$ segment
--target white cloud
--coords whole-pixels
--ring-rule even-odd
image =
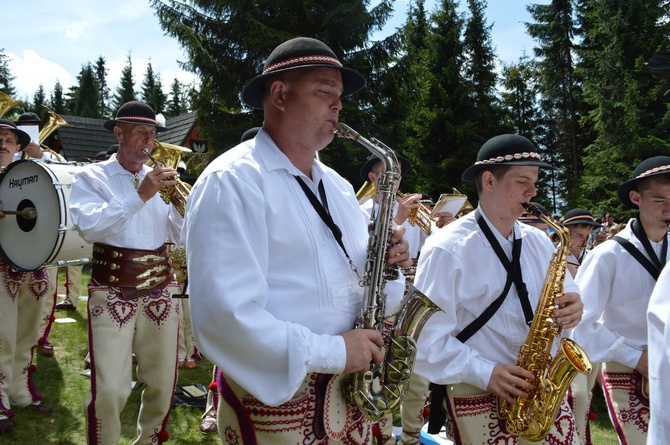
[[[44,87],[47,97],[53,89],[55,82],[59,80],[65,91],[73,83],[73,76],[66,70],[57,63],[43,57],[33,50],[25,50],[19,55],[7,52],[9,61],[8,63],[10,72],[15,77],[13,84],[17,90],[22,94],[18,99],[23,99],[27,98],[32,101],[32,96],[28,97],[26,95],[35,93],[40,85]]]

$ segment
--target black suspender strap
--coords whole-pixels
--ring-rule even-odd
[[[617,242],[629,252],[649,273],[656,281],[659,275],[659,271],[652,262],[648,259],[629,241],[616,235],[610,239]]]
[[[651,245],[644,229],[638,218],[631,220],[631,229],[634,235],[639,239],[650,258],[645,257],[631,242],[617,235],[613,236],[611,239],[617,242],[629,252],[649,273],[656,281],[665,264],[668,250],[668,241],[666,236],[663,241],[661,257],[659,259]]]
[[[645,230],[638,216],[631,221],[631,228],[634,234],[641,242],[649,257],[660,273],[664,266],[667,257],[668,245],[667,235],[663,240],[662,252],[660,258],[657,255],[654,249],[652,248]]]
[[[463,342],[470,338],[475,333],[492,317],[502,304],[508,293],[512,282],[515,284],[526,322],[529,326],[532,322],[533,316],[533,311],[529,301],[527,288],[522,278],[520,263],[520,256],[522,244],[522,240],[515,238],[514,242],[511,263],[509,260],[479,211],[479,209],[475,209],[475,217],[480,228],[492,246],[496,254],[508,273],[508,278],[504,289],[500,296],[495,300],[491,304],[483,313],[472,322],[457,335],[457,339]]]
[[[328,209],[328,205],[324,187],[323,185],[323,181],[319,181],[318,190],[322,200],[320,202],[317,197],[302,179],[296,175],[295,177],[312,205],[321,218],[331,231],[335,239],[347,257],[350,258],[343,243],[341,230],[334,221]]]

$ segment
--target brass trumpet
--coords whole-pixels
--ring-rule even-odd
[[[431,233],[432,228],[431,211],[426,207],[418,200],[414,202],[419,204],[419,207],[410,209],[408,216],[408,222],[413,226],[417,226],[424,232],[428,235]],[[404,198],[407,194],[398,191],[396,196],[400,199]]]
[[[146,147],[144,151],[155,166],[162,167],[171,167],[176,169],[179,163],[179,152],[190,152],[190,149],[170,144],[165,144],[158,141],[154,141],[153,151],[149,151]],[[181,216],[184,216],[186,203],[191,190],[191,185],[180,180],[178,174],[174,179],[178,180],[176,185],[161,188],[159,192],[163,201],[167,204],[172,203]],[[168,164],[172,160],[174,164]]]

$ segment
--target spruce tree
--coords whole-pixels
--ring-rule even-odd
[[[66,112],[66,108],[64,95],[63,90],[61,83],[57,80],[54,86],[54,90],[50,96],[49,107],[53,110],[58,114],[62,114]]]
[[[70,113],[74,115],[82,117],[99,118],[103,117],[99,108],[100,104],[98,84],[94,70],[90,62],[84,66],[77,77],[78,85],[71,87],[68,96],[67,106]]]
[[[110,90],[107,81],[108,70],[106,67],[106,60],[101,56],[95,61],[95,72],[98,85],[100,100],[99,108],[102,116],[107,116],[110,114],[109,105]]]
[[[575,62],[574,43],[577,30],[574,21],[573,0],[553,0],[548,4],[532,4],[526,7],[534,21],[526,24],[527,31],[537,42],[534,52],[537,59],[539,78],[539,90],[542,96],[541,105],[546,115],[552,118],[545,122],[545,142],[551,146],[551,153],[555,154],[554,161],[559,162],[556,166],[561,177],[559,181],[565,185],[563,199],[569,207],[575,207],[577,200],[577,193],[582,171],[581,159],[585,142],[579,123],[581,115],[580,105],[581,95],[581,87],[575,75]]]
[[[582,182],[583,206],[591,205],[595,214],[603,214],[608,211],[613,211],[619,220],[633,214],[619,202],[615,192],[619,184],[629,179],[634,166],[644,159],[656,155],[670,155],[670,127],[667,120],[667,102],[662,86],[651,75],[645,62],[652,55],[670,47],[670,22],[668,18],[667,0],[643,0],[635,2],[624,2],[613,0],[583,0],[580,5],[580,20],[584,33],[580,55],[583,62],[581,67],[584,77],[584,99],[592,109],[588,117],[588,123],[597,133],[594,141],[585,149],[584,166],[584,178]]]
[[[143,101],[151,106],[157,114],[163,112],[166,105],[167,97],[162,90],[162,84],[160,80],[160,76],[154,73],[150,60],[145,71],[144,79],[141,86],[142,87],[140,96]]]
[[[5,53],[3,47],[0,51],[0,90],[4,93],[13,98],[16,93],[12,83],[15,77],[11,75],[8,64],[8,57]]]
[[[183,91],[185,86],[181,84],[177,78],[175,78],[172,83],[171,86],[167,104],[166,113],[165,113],[167,117],[171,117],[178,116],[187,112],[188,108],[186,102]]]
[[[330,46],[346,66],[360,71],[370,80],[368,89],[345,101],[342,119],[355,125],[365,114],[362,110],[369,108],[371,103],[380,100],[374,89],[380,69],[385,66],[392,43],[390,39],[372,44],[369,39],[373,32],[382,28],[392,11],[393,0],[383,0],[367,11],[367,1],[349,0],[334,2],[330,0],[279,2],[268,0],[253,2],[242,2],[231,0],[216,0],[208,2],[173,0],[152,0],[151,5],[155,9],[162,28],[181,43],[188,57],[182,67],[200,77],[199,91],[194,92],[192,108],[197,109],[204,134],[217,151],[223,151],[238,143],[240,135],[250,127],[261,125],[262,113],[243,108],[238,95],[246,82],[261,72],[266,58],[275,47],[289,38],[301,36],[318,38]],[[331,165],[339,169],[344,167],[338,160]],[[342,173],[346,176],[353,177],[355,169]],[[345,141],[333,144],[342,147]]]
[[[112,115],[115,115],[120,106],[127,102],[136,100],[136,94],[134,88],[135,82],[134,84],[132,65],[131,55],[129,51],[126,64],[122,70],[120,82],[112,101]]]

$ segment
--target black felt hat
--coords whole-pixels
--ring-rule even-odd
[[[145,103],[140,101],[129,101],[122,105],[117,112],[115,119],[106,121],[103,125],[107,130],[113,131],[113,128],[119,123],[127,123],[139,125],[150,125],[156,127],[156,132],[162,132],[167,130],[167,128],[161,125],[156,119],[156,115],[153,109]]]
[[[480,149],[475,164],[467,168],[462,175],[463,182],[470,182],[474,181],[477,173],[492,166],[504,165],[519,166],[537,166],[541,168],[554,169],[551,165],[542,161],[541,158],[532,142],[523,136],[514,134],[504,134],[493,137],[484,143]]]
[[[618,196],[622,203],[631,208],[639,208],[636,204],[632,203],[630,199],[630,191],[634,189],[639,182],[647,178],[664,174],[670,174],[670,157],[666,156],[655,156],[642,161],[635,169],[632,175],[632,178],[618,187]]]
[[[17,125],[13,122],[9,120],[5,119],[0,119],[0,130],[10,130],[14,131],[17,136],[18,142],[19,142],[20,150],[22,150],[30,143],[31,139],[30,135],[24,131],[17,128]]]
[[[360,176],[364,181],[368,181],[368,174],[371,170],[374,165],[378,162],[382,162],[381,158],[372,155],[367,159],[363,165],[360,170]],[[411,171],[412,165],[410,161],[406,157],[396,154],[396,159],[400,162],[401,166],[401,176],[405,176]]]
[[[16,122],[15,120],[16,125],[39,125],[41,122],[41,120],[37,114],[32,112],[23,112],[19,117]]]
[[[590,225],[594,227],[600,227],[600,224],[598,224],[592,214],[588,210],[580,208],[576,208],[568,211],[564,216],[562,220],[562,225],[567,226],[573,225],[584,224]]]
[[[277,46],[267,58],[262,73],[249,81],[243,88],[241,94],[242,101],[248,106],[259,109],[263,109],[263,86],[266,80],[275,74],[295,69],[313,67],[325,67],[337,69],[342,73],[343,89],[342,97],[350,95],[363,88],[366,84],[366,79],[359,73],[352,69],[343,67],[334,52],[324,43],[316,39],[305,37],[298,37],[289,40]]]

